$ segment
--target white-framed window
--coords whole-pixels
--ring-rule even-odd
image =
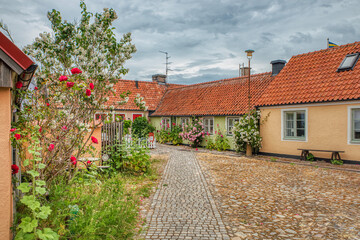
[[[161,123],[161,127],[166,130],[170,128],[171,128],[171,118],[167,117],[163,117]]]
[[[205,133],[208,133],[212,135],[214,132],[214,118],[212,117],[204,117],[203,120],[203,124]]]
[[[229,135],[233,135],[233,128],[235,125],[235,123],[238,123],[240,119],[239,117],[227,117],[227,134]]]
[[[349,113],[349,117],[348,115],[349,120],[348,125],[349,134],[348,135],[348,139],[350,144],[360,144],[360,106],[352,106],[348,108]]]
[[[282,140],[288,140],[307,141],[307,109],[283,109],[281,118],[282,120]]]
[[[180,125],[183,126],[184,124],[184,126],[188,125],[190,121],[189,117],[181,117],[180,120]]]

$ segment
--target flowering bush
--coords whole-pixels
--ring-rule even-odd
[[[224,151],[230,148],[229,142],[227,138],[222,134],[220,129],[217,130],[215,140],[214,146],[216,150],[220,151]]]
[[[201,143],[203,139],[205,134],[203,124],[201,120],[195,119],[194,119],[192,124],[184,125],[183,128],[183,132],[179,134],[182,138],[183,140],[187,140],[191,142],[191,146],[194,147],[198,147]]]
[[[253,110],[250,115],[249,117],[248,114],[244,114],[240,119],[238,123],[236,123],[233,129],[234,134],[235,138],[235,144],[237,152],[241,151],[245,151],[247,143],[249,143],[253,149],[257,149],[258,151],[261,147],[261,143],[262,139],[260,136],[259,127],[260,114],[260,111]]]
[[[173,145],[178,145],[182,143],[183,141],[183,139],[180,134],[182,131],[182,127],[179,125],[175,125],[177,124],[173,123],[171,129],[169,136],[169,141],[172,142]]]
[[[165,130],[167,129],[162,128],[161,130],[157,130],[155,134],[155,136],[158,142],[161,143],[166,143],[170,142],[170,136],[171,130],[169,129]]]

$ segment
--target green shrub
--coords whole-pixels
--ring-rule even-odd
[[[221,132],[220,128],[216,133],[215,142],[215,147],[217,151],[223,151],[229,149],[230,147],[228,140]]]
[[[207,137],[205,141],[206,141],[206,147],[205,145],[206,149],[212,150],[215,150],[216,148],[216,147],[211,137]]]
[[[170,142],[170,130],[160,129],[162,130],[158,130],[155,134],[155,136],[158,142],[164,144],[162,143],[166,143]]]
[[[180,134],[182,131],[182,127],[179,126],[175,124],[174,123],[171,129],[170,134],[167,135],[169,135],[169,139],[167,139],[175,145],[178,145],[182,143],[183,141],[182,136],[181,138]]]
[[[135,137],[140,138],[148,137],[148,134],[155,131],[155,127],[149,124],[148,119],[147,121],[146,117],[137,117],[132,124],[132,133]]]
[[[129,134],[129,127],[130,129],[132,125],[132,121],[130,120],[124,120],[123,125],[124,132],[125,136],[127,134]]]
[[[315,160],[314,155],[311,153],[309,153],[306,158],[306,160],[311,162]]]
[[[343,161],[342,160],[332,159],[331,162],[331,164],[336,165],[343,165]]]

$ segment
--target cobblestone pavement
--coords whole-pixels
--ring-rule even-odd
[[[233,240],[250,239],[360,239],[360,173],[323,168],[315,166],[305,166],[258,160],[254,158],[222,156],[207,153],[196,154],[204,174],[227,229],[229,235]]]
[[[230,239],[220,216],[198,163],[193,152],[187,151],[181,151],[173,147],[171,149],[170,158],[167,165],[162,179],[154,196],[148,213],[146,218],[147,224],[147,229],[144,235],[145,239]]]

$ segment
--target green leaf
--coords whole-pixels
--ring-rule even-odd
[[[24,166],[28,166],[29,164],[29,159],[25,159],[23,163]]]
[[[41,156],[41,153],[39,152],[35,152],[34,155],[37,156]]]
[[[39,226],[38,225],[38,221],[36,219],[32,219],[29,217],[25,217],[25,219],[24,217],[18,227],[23,230],[24,233],[28,233],[33,231],[35,227]]]
[[[40,175],[39,172],[38,172],[34,170],[30,170],[26,172],[28,173],[34,177],[38,177]]]
[[[39,212],[35,215],[39,218],[43,219],[47,219],[47,218],[50,214],[52,211],[49,206],[44,206],[40,207],[40,212]]]
[[[18,231],[17,232],[17,233],[15,237],[15,240],[34,240],[35,238],[35,236],[33,232],[29,233],[24,233],[24,231],[22,230]]]
[[[36,187],[35,190],[36,192],[42,195],[46,193],[46,189],[42,187]]]
[[[51,229],[49,228],[44,228],[44,229],[42,232],[41,230],[37,230],[37,234],[40,239],[45,240],[57,240],[59,239],[59,235]]]
[[[34,211],[35,210],[40,207],[40,202],[36,200],[34,196],[24,196],[21,200],[21,202],[27,206]]]
[[[31,188],[28,182],[24,182],[22,183],[16,188],[22,191],[24,193],[25,193],[29,192]]]
[[[36,185],[41,186],[47,185],[46,184],[46,182],[42,180],[37,180],[36,183]]]
[[[40,163],[37,165],[39,169],[43,169],[47,166],[45,164],[41,163]]]

